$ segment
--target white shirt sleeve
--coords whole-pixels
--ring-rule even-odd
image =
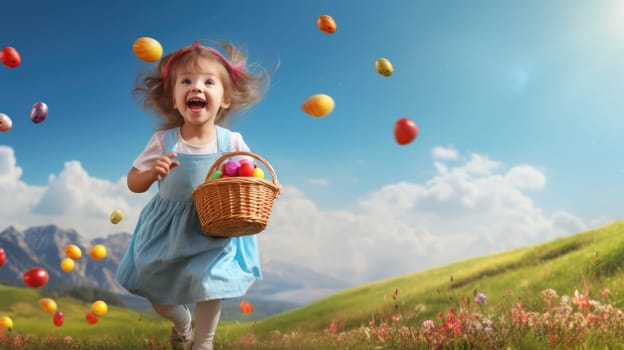
[[[231,135],[231,147],[233,151],[241,151],[250,152],[249,148],[244,141],[242,136],[240,133],[236,132],[232,132]]]
[[[232,132],[231,137],[231,147],[232,151],[240,151],[251,152],[249,148],[245,142],[241,134],[237,132]],[[256,159],[250,156],[237,156],[232,158],[237,161],[244,158],[249,160],[252,164],[256,165]]]
[[[149,170],[152,166],[154,162],[159,156],[163,154],[164,150],[164,131],[160,130],[153,134],[142,153],[138,155],[133,163],[133,167],[140,171],[144,171]]]

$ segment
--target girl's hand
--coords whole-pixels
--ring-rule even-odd
[[[276,199],[280,197],[281,195],[282,190],[282,186],[281,183],[277,182],[278,190],[277,194]]]
[[[178,155],[172,151],[171,153],[167,153],[163,155],[156,159],[152,168],[151,171],[157,181],[161,180],[164,176],[170,173],[173,169],[179,165],[179,162],[172,160]]]

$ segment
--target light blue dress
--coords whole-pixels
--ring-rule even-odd
[[[200,223],[192,197],[192,192],[195,187],[204,182],[207,172],[217,158],[231,150],[230,130],[217,126],[217,140],[218,150],[216,154],[195,155],[178,153],[179,166],[174,169],[158,183],[159,191],[148,203],[141,213],[129,246],[119,265],[116,275],[117,281],[131,293],[145,297],[152,303],[169,305],[192,304],[206,300],[236,297],[243,296],[254,281],[262,278],[256,236],[252,235],[230,238],[209,237],[202,233]],[[175,128],[165,131],[164,140],[165,152],[173,152],[179,130]]]

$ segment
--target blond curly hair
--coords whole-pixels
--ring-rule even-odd
[[[233,115],[251,106],[260,100],[266,93],[270,78],[270,73],[259,65],[255,64],[250,66],[246,64],[247,56],[240,48],[231,43],[223,42],[213,42],[225,52],[227,56],[216,53],[214,48],[196,44],[192,47],[186,47],[163,56],[154,69],[141,72],[137,78],[136,85],[133,91],[133,95],[142,102],[144,108],[151,110],[159,117],[164,118],[158,129],[168,129],[180,126],[184,123],[184,119],[178,111],[174,108],[173,85],[178,73],[185,67],[193,64],[197,67],[200,58],[210,58],[221,64],[223,68],[221,79],[224,85],[224,98],[231,102],[228,109],[220,109],[215,120],[216,124],[225,126]],[[232,67],[242,66],[245,68],[232,72]],[[229,56],[229,62],[223,62],[222,58],[228,60]]]

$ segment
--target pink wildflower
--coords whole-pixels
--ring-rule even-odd
[[[590,301],[588,297],[581,294],[576,289],[575,294],[575,295],[573,299],[573,303],[577,305],[581,309],[590,307]]]
[[[431,320],[424,320],[422,326],[426,329],[434,329],[435,327],[435,325],[433,321]]]

